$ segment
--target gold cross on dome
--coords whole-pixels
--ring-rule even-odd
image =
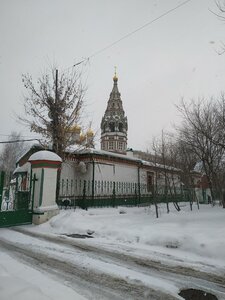
[[[115,71],[115,76],[117,76],[117,67],[116,66],[114,67]]]

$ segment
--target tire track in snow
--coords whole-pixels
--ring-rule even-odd
[[[26,229],[17,227],[12,229],[23,234],[60,245],[67,246],[66,248],[74,249],[74,251],[85,252],[89,256],[102,262],[113,263],[132,270],[136,269],[136,272],[149,276],[153,276],[177,283],[176,286],[182,288],[187,287],[191,284],[192,288],[198,288],[213,292],[218,296],[225,298],[225,288],[223,284],[224,280],[222,277],[212,274],[210,274],[184,267],[172,267],[159,263],[161,262],[143,259],[127,254],[116,252],[111,252],[110,250],[99,248],[95,246],[91,246],[76,240],[62,236],[58,236],[34,232],[32,232]],[[102,277],[107,281],[102,284],[106,288],[112,288],[111,283],[117,282],[115,286],[118,286],[117,291],[125,292],[126,296],[120,299],[176,299],[178,299],[173,297],[159,292],[151,289],[146,289],[146,286],[140,281],[134,284],[135,280],[129,280],[113,275],[106,273],[99,275],[99,272],[94,272],[90,267],[88,273],[93,275],[97,278]],[[133,296],[127,298],[129,288],[131,288]],[[80,271],[80,265],[75,267]],[[86,267],[81,271],[87,271]],[[87,276],[81,276],[83,280]],[[111,299],[108,295],[105,299]],[[123,282],[122,287],[119,283]],[[89,299],[93,299],[93,296]],[[149,298],[148,295],[152,296]],[[137,286],[139,287],[137,291]]]
[[[129,254],[117,251],[118,252],[111,251],[107,249],[100,248],[92,245],[88,245],[77,240],[63,236],[55,235],[51,235],[43,233],[34,232],[21,228],[17,227],[12,230],[34,237],[53,242],[54,243],[65,245],[76,248],[83,251],[94,253],[99,256],[99,254],[111,258],[115,258],[122,262],[132,263],[145,268],[151,269],[156,271],[160,271],[167,272],[171,274],[189,276],[193,278],[200,279],[219,285],[225,289],[225,276],[220,276],[216,274],[205,272],[188,267],[184,266],[172,266],[164,264],[161,262],[139,257],[133,256]]]
[[[80,268],[80,266],[55,257],[51,257],[44,253],[38,252],[31,248],[19,243],[14,243],[5,239],[0,239],[0,247],[10,252],[15,256],[29,264],[31,266],[51,274],[60,279],[66,281],[69,286],[82,294],[89,299],[105,299],[118,300],[127,299],[134,300],[132,299],[172,300],[179,299],[178,297],[174,297],[168,294],[152,289],[141,284],[141,282],[128,281],[121,278],[104,273],[95,272],[94,270],[86,268]],[[87,286],[90,288],[88,292]]]

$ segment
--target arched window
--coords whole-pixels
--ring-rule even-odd
[[[123,124],[121,123],[119,123],[119,132],[123,132]]]
[[[109,122],[110,131],[113,132],[115,131],[115,124],[116,123],[112,122],[110,124]]]

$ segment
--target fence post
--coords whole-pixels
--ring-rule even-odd
[[[140,206],[141,197],[140,182],[140,167],[138,164],[138,202]]]
[[[2,199],[4,184],[5,172],[3,171],[1,171],[0,178],[0,211],[1,209]]]
[[[157,200],[155,196],[154,201],[154,202],[156,213],[156,218],[158,218],[159,217],[158,210]]]
[[[157,196],[156,189],[154,189],[152,193],[154,204],[155,205],[156,217],[157,219],[159,217],[158,210],[157,200]]]
[[[34,172],[34,175],[32,179],[31,178],[32,189],[31,204],[31,211],[33,214],[34,204],[34,200],[35,186],[35,182],[39,180],[36,178],[36,174]],[[30,191],[31,193],[31,190]]]
[[[115,182],[113,182],[113,189],[112,202],[112,206],[115,207],[116,191],[115,193]]]
[[[135,206],[137,206],[137,195],[136,182],[135,184],[135,192],[134,190],[135,196]]]
[[[88,209],[88,205],[86,199],[86,180],[84,180],[83,191],[83,201],[84,209],[88,210],[86,209]]]

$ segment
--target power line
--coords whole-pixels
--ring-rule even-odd
[[[0,144],[13,143],[25,142],[34,141],[39,141],[40,143],[40,139],[19,139],[19,140],[5,141],[0,141]]]
[[[36,138],[29,135],[21,135],[19,134],[20,137],[25,138],[31,138],[35,139]],[[12,137],[12,134],[6,134],[0,133],[0,136],[7,137]]]
[[[183,6],[192,1],[193,0],[187,0],[179,4],[173,8],[169,10],[152,20],[139,27],[138,28],[123,36],[119,39],[110,44],[95,52],[91,55],[75,64],[71,67],[73,67],[77,66],[83,63],[88,61],[95,56],[103,52],[117,44],[123,40],[131,36],[132,35],[148,26],[149,26],[155,22],[171,13]]]

